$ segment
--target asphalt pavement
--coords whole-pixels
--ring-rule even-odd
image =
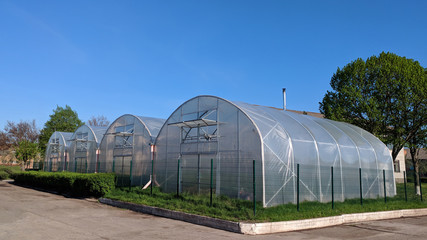
[[[120,239],[183,239],[187,240],[204,239],[326,239],[381,239],[385,240],[400,239],[427,239],[427,216],[422,217],[406,218],[358,223],[319,229],[276,234],[252,236],[239,234],[150,215],[137,213],[127,210],[119,209],[98,203],[96,199],[76,199],[23,187],[4,181],[0,181],[0,239],[4,240],[81,239],[95,239],[99,240]]]

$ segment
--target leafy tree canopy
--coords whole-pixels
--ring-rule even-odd
[[[332,91],[327,91],[320,105],[320,112],[330,119],[347,122],[361,127],[377,136],[386,143],[393,146],[392,155],[394,160],[402,148],[427,122],[427,112],[426,108],[427,98],[427,76],[423,67],[416,61],[390,53],[383,52],[378,56],[372,56],[365,61],[359,58],[340,69],[332,76],[331,83]]]
[[[54,113],[50,115],[50,119],[45,123],[43,128],[40,133],[39,142],[41,151],[44,155],[46,148],[46,146],[51,136],[55,131],[70,132],[74,132],[76,129],[84,124],[78,117],[78,113],[72,110],[70,106],[66,105],[65,108],[59,106],[53,111]]]
[[[24,168],[25,164],[28,160],[33,159],[37,156],[38,152],[39,152],[38,143],[29,141],[27,140],[23,140],[19,142],[18,141],[18,145],[15,149],[15,157],[22,162],[22,168]]]
[[[30,121],[21,121],[17,123],[10,121],[8,121],[6,126],[4,127],[4,131],[0,131],[0,150],[6,150],[18,146],[18,142],[25,140],[32,142],[37,142],[39,135],[39,131],[36,126],[35,120]]]

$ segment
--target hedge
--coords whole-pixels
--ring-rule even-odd
[[[76,196],[86,196],[101,197],[103,196],[115,187],[115,174],[111,173],[95,173],[89,174],[66,172],[38,172],[33,171],[29,172],[16,173],[12,176],[16,183],[40,188],[50,190],[54,190],[63,193],[67,193]]]
[[[6,172],[2,170],[0,170],[0,180],[4,180],[9,178],[9,174]]]
[[[0,165],[0,180],[3,180],[11,178],[11,175],[15,174],[13,173],[21,172],[21,167],[19,166],[8,166]]]

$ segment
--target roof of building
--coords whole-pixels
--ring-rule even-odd
[[[417,151],[417,156],[415,156],[419,159],[427,160],[427,149],[423,148],[422,148],[418,150]],[[405,158],[411,160],[411,155],[409,149],[406,151],[405,150],[406,154]]]

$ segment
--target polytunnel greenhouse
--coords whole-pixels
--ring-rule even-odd
[[[253,200],[253,196],[266,207],[287,203],[296,203],[298,196],[300,201],[315,201],[326,202],[331,201],[333,191],[335,200],[341,201],[351,198],[358,198],[361,191],[364,198],[374,198],[384,195],[385,189],[387,196],[395,196],[395,187],[392,160],[388,149],[379,139],[361,128],[346,123],[294,113],[280,109],[227,100],[213,96],[198,96],[182,104],[168,119],[162,128],[156,141],[155,181],[167,192],[178,191],[182,192],[207,193],[210,189],[211,175],[215,195],[225,195],[235,198]],[[256,186],[254,193],[253,181]]]
[[[66,168],[68,171],[82,173],[91,173],[98,172],[99,165],[98,156],[98,150],[99,144],[101,140],[107,129],[107,127],[98,127],[86,125],[83,125],[76,130],[73,134],[70,140],[69,151],[69,160]]]
[[[153,118],[126,114],[115,120],[109,127],[100,144],[100,172],[115,172],[117,175],[117,185],[121,186],[138,185],[144,185],[148,183],[150,179],[154,149],[154,142],[160,129],[163,125],[165,121],[164,119]]]
[[[69,132],[61,132],[55,131],[51,136],[48,143],[45,155],[45,159],[44,170],[52,172],[53,171],[60,171],[64,170],[67,161],[68,155],[68,150],[69,142],[73,134]]]

